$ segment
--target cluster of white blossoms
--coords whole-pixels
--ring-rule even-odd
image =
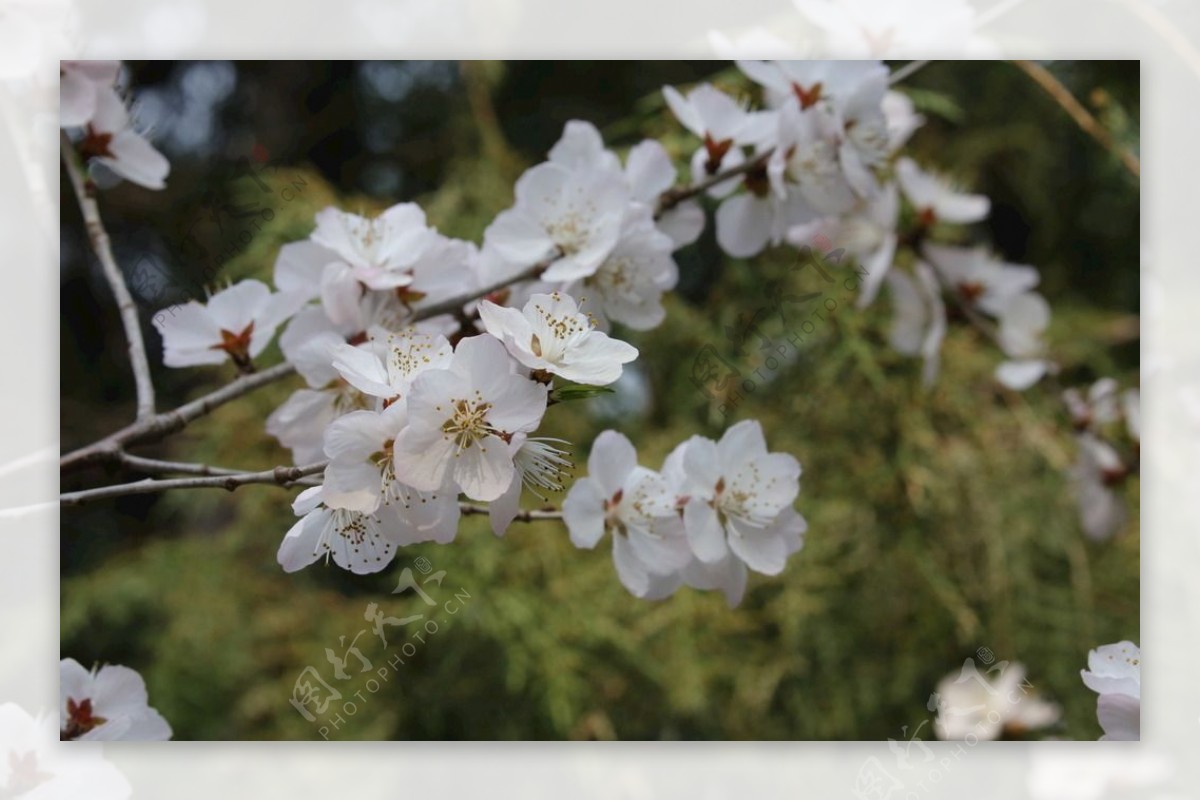
[[[135,129],[125,101],[116,89],[121,66],[120,61],[62,61],[60,69],[60,125],[70,133],[82,157],[103,165],[121,177],[150,189],[163,189],[170,167],[169,162]]]
[[[1088,669],[1080,672],[1085,685],[1098,694],[1097,709],[1098,720],[1104,732],[1101,740],[1140,741],[1140,648],[1129,640],[1102,646],[1088,653]]]
[[[149,703],[145,683],[140,675],[129,667],[108,665],[89,671],[73,659],[67,658],[60,661],[60,740],[169,740],[173,734],[170,725]]]
[[[768,452],[761,426],[755,421],[743,421],[728,429],[718,443],[696,435],[674,449],[657,472],[637,464],[637,452],[627,438],[616,431],[605,431],[596,439],[588,461],[589,475],[576,481],[564,501],[563,511],[573,544],[581,548],[595,548],[606,532],[611,535],[614,566],[622,583],[636,597],[658,599],[671,595],[681,586],[722,590],[730,606],[737,606],[744,594],[749,570],[768,575],[781,574],[790,555],[801,549],[807,522],[792,508],[799,491],[800,464],[793,455]]]
[[[1126,502],[1116,490],[1136,470],[1140,449],[1140,392],[1136,387],[1121,391],[1117,382],[1111,378],[1102,378],[1086,389],[1070,388],[1063,392],[1063,399],[1070,417],[1079,451],[1071,475],[1084,534],[1099,542],[1111,538],[1127,520]],[[1120,451],[1115,444],[1122,433],[1128,446]]]

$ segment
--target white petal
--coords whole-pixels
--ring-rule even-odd
[[[592,478],[582,478],[574,483],[563,502],[563,517],[568,529],[571,542],[578,548],[593,549],[603,536],[605,529],[604,492]]]
[[[697,559],[707,563],[716,563],[725,558],[728,552],[725,532],[714,509],[707,502],[693,497],[684,508],[683,520],[688,542]]]
[[[468,497],[480,501],[493,501],[499,497],[510,487],[515,471],[513,458],[505,442],[498,437],[488,436],[474,443],[454,456],[452,463],[454,480]]]
[[[1115,741],[1140,741],[1140,700],[1119,694],[1107,694],[1099,697],[1097,704],[1097,716],[1105,734],[1101,739]]]
[[[715,220],[718,243],[725,252],[737,258],[747,258],[760,253],[770,240],[772,220],[769,202],[748,193],[743,193],[726,199],[718,209]]]
[[[594,480],[606,498],[610,498],[617,492],[623,488],[626,481],[637,465],[637,455],[634,446],[623,434],[612,430],[606,430],[595,439],[588,461],[589,477]]]

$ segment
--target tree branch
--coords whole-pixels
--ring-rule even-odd
[[[323,462],[304,466],[281,466],[268,470],[258,472],[226,474],[173,479],[145,479],[140,481],[61,494],[60,506],[74,506],[93,501],[138,494],[154,493],[174,489],[209,488],[221,488],[231,491],[248,484],[270,484],[287,487],[296,483],[305,477],[323,471],[328,463]]]
[[[102,222],[92,189],[84,177],[83,166],[70,139],[63,133],[61,137],[61,157],[80,207],[92,248],[100,263],[105,277],[112,291],[119,311],[128,345],[129,357],[135,380],[137,396],[137,422],[148,421],[155,413],[155,393],[140,324],[137,308],[127,287],[122,272],[113,255],[109,237]]]
[[[755,155],[750,159],[736,166],[717,173],[703,181],[685,186],[672,188],[664,192],[660,195],[654,216],[657,220],[663,214],[681,203],[706,191],[730,178],[745,174],[764,167],[774,151],[774,147]]]
[[[561,510],[550,508],[519,511],[513,521],[528,522],[543,520],[563,520],[563,514]],[[460,503],[460,511],[461,515],[485,515],[489,513],[489,506],[464,503]]]
[[[1056,102],[1062,107],[1081,129],[1107,150],[1118,158],[1126,169],[1136,178],[1140,179],[1140,161],[1137,156],[1117,143],[1111,134],[1075,97],[1055,76],[1038,63],[1026,60],[1017,60],[1012,62],[1024,72]]]

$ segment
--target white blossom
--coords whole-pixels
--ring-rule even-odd
[[[914,267],[915,278],[899,270],[888,271],[885,279],[890,291],[895,315],[889,333],[889,342],[894,349],[905,355],[913,356],[920,355],[924,360],[922,380],[926,387],[933,386],[940,368],[940,351],[947,325],[945,308],[937,278],[931,267],[923,262],[918,262]]]
[[[962,193],[938,176],[922,171],[912,159],[903,156],[895,165],[896,178],[905,196],[916,210],[919,222],[927,226],[939,222],[965,224],[979,221],[985,218],[990,210],[990,201],[985,196]]]
[[[112,87],[97,89],[94,98],[94,107],[90,117],[84,125],[82,138],[76,143],[82,157],[99,163],[121,177],[149,189],[159,190],[165,188],[165,182],[170,170],[170,163],[144,136],[136,131],[124,101]],[[68,110],[78,115],[79,108]]]
[[[485,300],[479,306],[480,317],[487,331],[502,342],[512,357],[531,370],[548,372],[573,382],[595,385],[608,385],[620,377],[623,364],[634,360],[639,355],[636,348],[595,329],[595,323],[581,312],[572,296],[557,293],[533,295],[521,310],[500,306]]]
[[[170,724],[149,704],[145,682],[137,672],[125,666],[108,665],[89,671],[73,659],[67,658],[60,661],[60,727],[62,740],[169,740],[172,735]]]
[[[938,715],[933,725],[936,733],[941,740],[995,740],[1006,734],[1019,735],[1029,730],[1044,728],[1058,722],[1062,710],[1056,705],[1042,700],[1025,679],[1025,667],[1017,662],[999,662],[987,670],[987,675],[980,674],[972,660],[967,660],[960,672],[945,677],[937,686],[936,694]]]
[[[1140,650],[1137,645],[1129,641],[1121,641],[1089,651],[1088,660],[1088,669],[1080,672],[1085,685],[1098,694],[1097,709],[1098,719],[1105,733],[1101,740],[1140,741]]]

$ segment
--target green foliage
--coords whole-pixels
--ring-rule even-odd
[[[922,389],[919,362],[899,356],[885,344],[890,312],[886,296],[865,312],[854,309],[854,269],[835,267],[829,284],[814,270],[793,270],[794,252],[779,249],[747,262],[720,257],[709,235],[680,255],[684,285],[668,301],[668,322],[653,332],[616,331],[642,352],[632,370],[647,383],[650,401],[643,408],[625,384],[615,394],[550,407],[542,433],[578,443],[578,474],[586,470],[586,446],[603,428],[616,427],[637,443],[642,463],[655,468],[678,442],[697,432],[714,438],[737,419],[759,419],[772,449],[795,454],[805,469],[797,507],[810,523],[805,545],[779,577],[753,576],[743,606],[730,611],[719,594],[685,590],[657,604],[633,599],[617,581],[606,540],[594,551],[576,550],[558,521],[515,523],[503,540],[492,536],[485,516],[465,517],[454,544],[408,547],[381,576],[356,577],[323,563],[289,576],[276,566],[274,552],[292,521],[292,491],[269,487],[178,492],[150,505],[138,536],[94,552],[85,551],[93,517],[64,509],[63,528],[62,653],[82,660],[128,663],[146,675],[152,700],[182,739],[318,739],[321,733],[289,704],[296,677],[309,664],[331,679],[325,648],[340,653],[361,628],[369,602],[395,619],[424,613],[438,625],[373,693],[368,683],[424,622],[387,630],[388,650],[369,630],[357,643],[374,666],[338,685],[358,709],[329,738],[556,739],[560,738],[883,739],[931,717],[924,704],[938,681],[982,647],[1026,665],[1034,687],[1066,710],[1055,737],[1095,739],[1095,697],[1078,679],[1090,647],[1139,635],[1139,530],[1137,516],[1107,544],[1084,539],[1065,474],[1075,450],[1055,391],[1046,385],[1020,395],[997,388],[995,347],[960,321],[950,327],[937,386]],[[1129,336],[1102,298],[1063,291],[1074,253],[1031,248],[1029,258],[1045,268],[1055,317],[1049,339],[1073,382],[1104,374],[1135,382],[1137,363],[1113,347]],[[994,173],[1012,153],[1028,166],[1008,179],[1023,194],[1071,124],[1051,109],[1031,121],[917,133],[915,145],[964,177]],[[192,425],[159,455],[250,468],[288,462],[288,454],[262,433],[262,419],[301,384],[297,380],[260,391]],[[511,177],[466,145],[437,192],[419,199],[437,224],[457,235],[477,237],[489,218],[511,201]],[[313,211],[332,201],[335,192],[313,172],[292,171],[310,186],[230,264],[229,275],[266,277],[280,244],[308,235]],[[693,361],[706,345],[754,384],[710,398],[692,382]],[[431,609],[415,594],[392,595],[401,571],[423,557],[445,576]],[[1052,193],[1019,195],[1032,223],[1069,228]],[[1037,89],[997,64],[977,68],[1006,92],[1034,95]],[[981,96],[952,91],[954,80],[933,74],[929,83],[974,114]],[[1137,191],[1111,173],[1108,191],[1136,216]],[[1105,257],[1093,263],[1098,275],[1136,271],[1136,264]],[[663,130],[664,120],[647,107],[641,130]],[[213,386],[231,376],[217,369],[198,372]],[[740,334],[751,319],[771,344]],[[1126,485],[1131,510],[1139,508],[1137,479]],[[816,292],[821,297],[804,305],[779,299]],[[671,150],[686,155],[688,141],[676,134]],[[453,615],[443,604],[463,594]],[[627,403],[614,418],[607,402]],[[98,513],[119,520],[120,506]],[[544,505],[527,494],[525,508]]]

